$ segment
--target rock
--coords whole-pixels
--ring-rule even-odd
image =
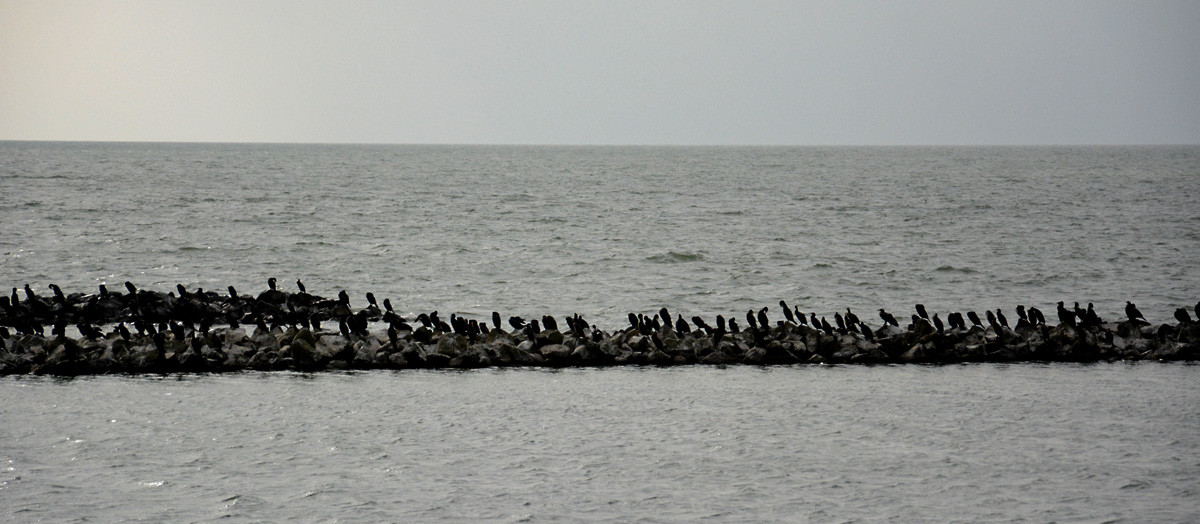
[[[561,344],[551,344],[540,347],[540,353],[546,362],[554,364],[566,364],[570,359],[573,350]]]

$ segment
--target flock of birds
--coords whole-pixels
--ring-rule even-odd
[[[64,336],[68,325],[74,324],[84,338],[95,339],[107,336],[97,325],[114,324],[111,333],[127,339],[133,335],[125,323],[129,321],[141,336],[170,332],[181,340],[188,331],[207,333],[214,324],[224,323],[235,329],[245,322],[264,330],[283,325],[321,330],[321,322],[336,320],[343,336],[367,336],[370,322],[386,322],[390,339],[395,342],[400,331],[411,331],[418,342],[429,343],[437,333],[455,333],[467,337],[471,343],[493,331],[503,329],[501,313],[493,311],[490,324],[451,314],[447,323],[436,311],[416,315],[417,329],[394,310],[389,298],[380,304],[371,292],[366,293],[367,307],[354,312],[344,289],[335,300],[308,294],[302,281],[296,280],[297,294],[279,290],[275,277],[268,279],[268,289],[254,298],[241,295],[230,285],[226,296],[176,285],[177,294],[140,290],[130,282],[125,283],[127,294],[111,292],[102,284],[98,293],[65,295],[58,285],[50,284],[52,298],[41,297],[25,284],[23,300],[15,287],[9,297],[0,297],[0,336],[10,337],[9,326],[19,333],[44,335],[43,325],[50,325],[54,336]],[[718,343],[726,335],[743,331],[736,319],[717,315],[713,326],[697,315],[688,320],[663,308],[655,315],[628,313],[630,328],[648,336],[672,330],[680,335],[700,331]],[[949,313],[944,321],[935,313],[930,315],[922,304],[916,304],[908,330],[925,329],[943,333],[947,330],[969,330],[967,323],[986,330],[984,322],[996,333],[1011,326],[1002,309],[987,310],[983,319],[974,311]],[[775,323],[812,327],[829,335],[855,332],[872,341],[878,334],[850,309],[833,314],[834,324],[814,313],[807,314],[781,300],[779,306],[784,318]],[[1098,326],[1104,323],[1090,302],[1085,310],[1076,302],[1071,309],[1057,302],[1058,323],[1073,326]],[[558,321],[551,315],[528,321],[519,316],[508,317],[508,326],[532,340],[543,330],[559,331]],[[577,314],[565,317],[566,329],[578,338],[600,341],[607,335]],[[745,323],[758,343],[772,326],[766,307],[746,311]],[[1015,329],[1045,327],[1047,319],[1038,308],[1017,305]],[[1136,325],[1150,325],[1133,302],[1126,302],[1125,317]],[[880,308],[878,315],[884,327],[901,327],[895,316]],[[1182,324],[1194,321],[1185,308],[1177,308],[1174,317]],[[1200,302],[1193,308],[1200,319]]]

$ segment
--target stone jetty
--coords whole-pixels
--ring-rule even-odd
[[[0,375],[25,374],[77,375],[115,373],[223,372],[247,370],[322,370],[503,367],[508,366],[544,367],[720,365],[873,364],[992,362],[1088,362],[1126,360],[1200,360],[1200,325],[1182,308],[1176,311],[1176,324],[1153,324],[1144,320],[1133,304],[1126,304],[1126,319],[1107,323],[1089,309],[1057,307],[1059,324],[1048,324],[1036,308],[1017,307],[1018,320],[1011,328],[1001,311],[986,312],[987,325],[972,311],[970,326],[955,312],[947,316],[948,328],[935,313],[931,320],[922,306],[903,325],[881,309],[881,326],[871,328],[851,312],[835,315],[836,325],[780,304],[773,323],[767,307],[745,313],[745,328],[718,316],[715,327],[699,317],[674,317],[665,309],[650,315],[631,314],[628,327],[605,332],[576,315],[564,317],[562,329],[553,316],[530,321],[511,316],[505,324],[496,312],[490,322],[451,316],[448,323],[433,312],[408,320],[395,313],[387,300],[382,307],[369,294],[366,308],[353,308],[345,291],[336,299],[279,290],[272,279],[269,289],[253,297],[178,288],[179,294],[141,290],[128,283],[124,293],[101,289],[100,293],[67,295],[53,285],[51,294],[38,294],[28,287],[0,300]]]

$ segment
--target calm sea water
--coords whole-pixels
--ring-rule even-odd
[[[784,300],[824,316],[849,306],[873,319],[876,308],[908,313],[918,301],[933,311],[1051,306],[1060,300],[1094,302],[1102,316],[1116,317],[1130,299],[1153,321],[1171,321],[1174,308],[1200,301],[1200,147],[878,147],[808,148],[766,147],[533,147],[16,143],[0,143],[0,280],[11,286],[59,284],[67,291],[94,292],[98,283],[133,283],[166,291],[181,283],[190,288],[264,290],[267,277],[276,277],[290,289],[299,277],[311,292],[332,297],[345,288],[360,307],[368,290],[409,312],[436,310],[485,319],[494,310],[522,316],[579,313],[606,329],[621,327],[629,311],[655,312],[664,305],[687,315],[728,315]]]
[[[192,522],[324,521],[681,522],[1196,522],[1200,509],[1200,391],[1196,365],[1146,364],[730,368],[626,368],[552,371],[515,369],[460,372],[377,372],[350,374],[250,374],[164,377],[8,378],[0,381],[0,501],[5,519],[23,522],[117,521]]]
[[[1156,323],[1200,299],[1200,147],[928,148],[363,146],[43,143],[0,143],[0,284],[90,293],[101,283],[170,290],[174,285],[259,292],[269,276],[329,297],[345,288],[361,308],[368,290],[409,312],[436,310],[474,317],[579,313],[604,329],[620,328],[629,311],[735,316],[782,299],[823,316],[850,306],[872,324],[877,307],[903,314],[919,301],[933,312],[1093,301],[1102,316],[1115,318],[1129,299]],[[588,521],[1041,522],[1179,522],[1200,520],[1200,366],[1149,364],[620,369],[136,377],[0,377],[0,511],[11,521],[328,521]]]

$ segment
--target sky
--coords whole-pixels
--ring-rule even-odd
[[[181,0],[121,1],[0,0],[0,140],[510,144],[899,145],[938,144],[1200,144],[1200,2],[1025,1],[799,2],[723,1],[445,1],[421,2]]]

